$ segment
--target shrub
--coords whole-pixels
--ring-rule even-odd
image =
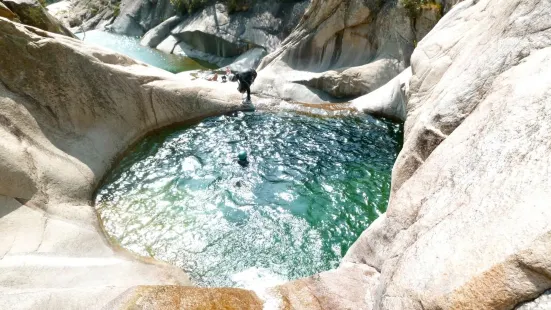
[[[227,9],[230,14],[235,12],[246,11],[249,9],[252,4],[252,1],[248,0],[227,0],[223,1],[225,2]]]
[[[115,17],[119,16],[120,12],[120,3],[116,3],[118,4],[115,4],[113,9],[113,13]]]
[[[184,13],[188,13],[190,14],[206,6],[211,1],[207,0],[170,0],[172,5],[178,10]]]
[[[437,10],[441,12],[442,8],[441,4],[437,3],[433,0],[400,0],[402,5],[407,11],[409,17],[414,20],[420,15],[422,10],[425,9]]]
[[[172,5],[179,11],[185,14],[190,14],[204,8],[205,6],[216,3],[221,3],[225,4],[229,14],[239,12],[247,11],[250,7],[254,5],[255,0],[170,0]],[[281,3],[291,2],[297,2],[301,0],[271,0]]]

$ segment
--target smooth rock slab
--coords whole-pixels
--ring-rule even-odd
[[[551,207],[551,176],[550,172],[551,127],[547,121],[551,116],[551,19],[551,3],[534,0],[525,1],[481,0],[458,3],[419,44],[412,57],[412,73],[407,110],[404,146],[393,169],[392,192],[387,212],[367,229],[349,251],[345,260],[367,264],[381,270],[375,305],[377,309],[509,309],[524,301],[533,299],[551,287]]]
[[[169,18],[154,28],[148,31],[143,37],[140,42],[141,45],[155,48],[169,35],[172,28],[182,21],[183,18],[179,16],[174,16]]]
[[[373,0],[365,1],[354,0],[350,1],[335,0],[325,1],[313,0],[300,23],[283,43],[281,47],[264,58],[259,67],[261,78],[254,91],[267,95],[300,102],[307,100],[312,103],[346,101],[366,94],[384,85],[409,66],[409,59],[415,45],[427,32],[427,26],[433,26],[436,20],[418,29],[398,2]]]
[[[118,54],[87,45],[78,40],[47,32],[0,18],[0,151],[0,257],[0,309],[50,308],[54,309],[77,308],[82,309],[101,308],[129,288],[141,285],[190,285],[187,275],[178,268],[149,259],[139,258],[110,243],[103,233],[95,211],[90,203],[95,187],[117,156],[132,143],[151,130],[171,124],[237,110],[241,102],[238,92],[213,84],[189,83],[165,71],[151,67]]]
[[[265,50],[260,48],[256,48],[250,50],[236,58],[234,62],[227,66],[233,71],[243,71],[249,69],[256,69],[262,59],[266,54]]]
[[[360,111],[374,115],[381,116],[401,121],[406,121],[406,110],[407,102],[406,93],[409,88],[409,81],[412,75],[411,68],[408,68],[385,85],[371,92],[352,101],[352,106]]]

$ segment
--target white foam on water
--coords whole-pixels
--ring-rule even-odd
[[[281,300],[275,296],[273,291],[271,292],[270,288],[287,282],[287,280],[281,276],[271,272],[268,269],[253,267],[235,274],[230,278],[237,284],[235,286],[254,291],[260,299],[264,300],[264,310],[273,310],[280,309]]]
[[[285,283],[287,280],[281,276],[271,272],[270,270],[263,268],[252,267],[235,274],[230,278],[238,285],[236,286],[255,291],[258,289],[264,289]]]

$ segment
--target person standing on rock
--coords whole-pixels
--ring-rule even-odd
[[[242,94],[246,92],[248,96],[243,100],[243,104],[251,104],[250,90],[250,86],[252,85],[255,80],[257,76],[257,72],[253,69],[250,69],[230,75],[229,80],[233,82],[239,82],[238,91]]]

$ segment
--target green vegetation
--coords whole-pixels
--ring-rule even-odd
[[[422,10],[436,10],[442,13],[442,4],[437,3],[433,0],[400,0],[402,5],[407,11],[410,18],[414,20],[421,15]]]
[[[207,0],[170,0],[172,5],[178,10],[182,12],[182,13],[186,13],[190,14],[204,7],[209,4],[210,4],[211,1]]]
[[[47,27],[47,22],[44,20],[45,16],[43,11],[44,9],[40,7],[34,6],[30,7],[28,7],[26,16],[21,16],[20,14],[20,19],[21,17],[23,23],[28,24],[35,27],[40,28],[44,30],[48,30]]]
[[[115,17],[119,16],[120,12],[120,3],[118,3],[114,5],[113,9],[113,13]]]
[[[253,1],[249,0],[225,0],[224,2],[226,3],[227,9],[229,13],[244,11],[247,11],[252,4]]]
[[[255,1],[253,0],[170,0],[172,4],[176,9],[185,14],[190,14],[195,12],[203,8],[208,5],[216,3],[221,3],[225,4],[228,11],[231,15],[231,13],[247,11],[250,7],[254,5]],[[282,3],[291,2],[295,2],[299,0],[274,0],[274,1]]]

